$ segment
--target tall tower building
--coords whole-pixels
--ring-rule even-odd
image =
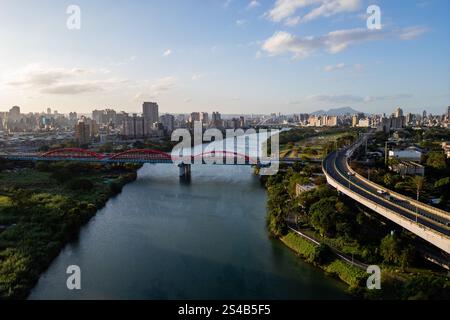
[[[395,117],[400,118],[398,117],[403,117],[404,115],[403,110],[399,107],[398,107],[395,112]]]
[[[143,105],[143,116],[145,120],[152,124],[157,123],[159,120],[159,107],[157,103],[153,102],[144,102]]]
[[[85,121],[80,121],[75,127],[75,138],[79,145],[83,145],[89,143],[90,141],[91,133],[89,124],[84,122]]]

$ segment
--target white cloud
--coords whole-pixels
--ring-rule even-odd
[[[196,73],[192,75],[191,79],[194,81],[196,81],[204,77],[204,74],[198,73]]]
[[[283,21],[288,24],[293,25],[293,22],[307,22],[322,17],[328,17],[342,13],[353,12],[359,9],[361,5],[361,0],[277,0],[274,6],[270,11],[266,13],[266,17],[275,22],[281,22]],[[306,9],[307,12],[301,18],[300,16],[292,17],[301,9]]]
[[[88,82],[84,83],[61,84],[43,88],[40,93],[59,95],[74,95],[86,93],[102,91],[105,90],[101,83],[93,82]]]
[[[332,65],[326,65],[328,66],[324,67],[324,71],[329,72],[331,72],[343,69],[347,66],[343,63],[338,63],[340,64]]]
[[[299,24],[301,19],[299,16],[294,16],[296,17],[290,17],[285,20],[285,24],[288,26],[295,26]]]
[[[399,37],[400,37],[401,40],[410,40],[418,37],[424,34],[429,31],[428,28],[421,26],[411,26],[413,27],[408,27],[403,29]]]
[[[134,100],[140,101],[143,100],[154,99],[171,90],[175,87],[178,80],[175,76],[168,76],[164,77],[150,81],[146,81],[137,85],[140,87],[140,91],[135,95]]]
[[[318,7],[315,8],[304,16],[302,20],[306,22],[316,19],[320,17],[329,17],[341,13],[349,12],[353,12],[359,9],[361,4],[359,0],[335,0],[333,1],[322,1],[322,4]]]
[[[223,4],[223,7],[226,8],[231,4],[232,0],[225,0]]]
[[[177,78],[173,76],[168,76],[166,77],[160,78],[152,82],[150,86],[150,91],[152,95],[157,96],[163,93],[164,92],[168,91],[173,88],[176,84],[177,80]]]
[[[240,27],[245,25],[246,23],[247,25],[247,20],[241,19],[242,20],[237,20],[236,22],[236,26]]]
[[[171,49],[167,49],[165,52],[164,50],[163,57],[167,57],[171,55],[172,54],[172,50]]]
[[[122,84],[127,81],[113,78],[105,79],[102,77],[110,72],[102,69],[97,70],[93,70],[78,68],[59,68],[45,67],[38,64],[32,64],[24,68],[6,80],[5,84],[12,87],[21,88],[45,94],[64,95],[71,95],[87,93],[99,91],[103,91],[116,85]]]
[[[332,54],[338,53],[346,49],[350,46],[369,41],[381,40],[388,38],[397,38],[403,40],[410,40],[426,32],[426,29],[419,27],[411,27],[407,28],[387,31],[387,29],[377,30],[370,30],[363,28],[337,30],[321,36],[316,37],[312,36],[306,37],[299,37],[283,31],[277,32],[263,43],[262,48],[265,52],[272,56],[287,53],[292,53],[294,58],[303,58],[307,57],[318,50],[324,50]]]
[[[253,9],[260,6],[260,2],[256,0],[252,0],[252,2],[251,0],[247,7],[248,10]]]
[[[109,65],[117,67],[119,67],[127,65],[137,60],[137,56],[133,55],[133,56],[128,57],[124,59],[121,61],[114,61],[109,63]]]
[[[88,73],[88,71],[84,69],[76,68],[71,69],[57,68],[45,68],[37,64],[34,64],[27,66],[14,75],[13,75],[11,80],[7,81],[7,84],[13,86],[32,87],[36,87],[52,85],[61,81],[76,77],[78,75]]]
[[[157,99],[163,94],[171,90],[175,87],[178,80],[177,78],[172,76],[168,76],[150,81],[146,81],[137,85],[140,87],[140,91],[135,95],[133,100],[137,101]]]

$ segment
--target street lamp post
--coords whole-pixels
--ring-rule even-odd
[[[351,177],[355,175],[353,173],[349,171],[347,174],[348,176],[349,188],[351,191],[351,184],[352,182]]]

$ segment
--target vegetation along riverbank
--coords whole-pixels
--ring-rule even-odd
[[[108,166],[80,163],[24,163],[2,162],[0,166],[0,299],[21,299],[26,298],[42,272],[46,270],[52,261],[59,253],[66,243],[78,235],[81,226],[91,219],[99,209],[103,207],[110,198],[121,192],[123,186],[127,183],[136,180],[138,165],[112,165]]]
[[[320,163],[300,162],[290,167],[283,166],[277,175],[262,179],[268,194],[267,206],[268,210],[267,226],[271,236],[280,240],[304,259],[346,283],[351,294],[359,298],[374,299],[450,299],[450,279],[447,271],[430,263],[421,257],[418,248],[424,245],[417,237],[371,211],[362,207],[349,198],[339,194],[327,184],[322,172]],[[369,275],[364,267],[369,265],[377,265],[382,269],[381,290],[368,290],[366,284]],[[332,150],[333,144],[340,145],[346,137],[339,136],[334,144],[329,137],[323,140],[322,148]],[[321,149],[316,140],[315,150],[320,155]],[[301,142],[295,142],[301,148]]]

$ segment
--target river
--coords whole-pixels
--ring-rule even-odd
[[[125,186],[122,193],[108,202],[87,225],[83,227],[77,240],[67,245],[42,276],[30,295],[29,299],[334,299],[347,298],[344,284],[324,275],[322,271],[305,263],[279,241],[269,239],[265,226],[266,208],[266,194],[250,167],[226,166],[194,166],[192,170],[192,181],[190,185],[180,183],[177,166],[162,165],[146,165],[139,171],[137,180]],[[67,277],[66,270],[71,264],[81,267],[81,291],[68,291],[66,284]]]

